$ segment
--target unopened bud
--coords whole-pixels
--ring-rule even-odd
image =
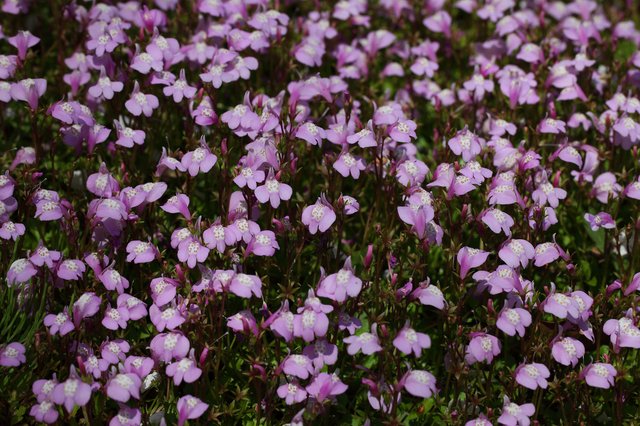
[[[490,300],[489,298],[487,306],[488,312],[491,315],[495,315],[495,311],[493,306],[493,302],[491,298]]]
[[[365,268],[369,268],[372,262],[373,250],[374,246],[372,245],[368,245],[367,254],[366,252],[365,260],[364,264]]]
[[[203,369],[204,369],[209,351],[209,349],[205,347],[202,352],[199,359],[200,368]]]
[[[284,226],[281,221],[278,220],[274,218],[272,221],[273,224],[276,228],[279,234],[285,233],[284,232]]]
[[[224,138],[221,143],[221,151],[222,155],[226,155],[228,151],[227,143],[227,139],[225,138]]]
[[[292,174],[295,174],[297,170],[296,166],[297,164],[298,159],[297,157],[293,159],[290,164],[290,169]]]
[[[387,330],[386,325],[382,324],[380,328],[381,328],[382,334],[385,338],[388,338],[389,336],[389,334]]]

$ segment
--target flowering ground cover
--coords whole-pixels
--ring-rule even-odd
[[[113,2],[2,0],[0,32],[0,423],[79,425],[458,425],[640,425],[640,302],[640,154],[640,27],[640,10],[633,0],[594,1],[498,0],[342,0],[336,1],[168,0]]]

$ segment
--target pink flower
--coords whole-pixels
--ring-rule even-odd
[[[612,386],[614,386],[614,381],[618,371],[610,364],[606,363],[591,363],[581,372],[580,377],[583,377],[586,382],[589,386],[596,387],[604,389],[608,389]]]
[[[12,239],[17,242],[18,237],[24,235],[26,229],[24,225],[19,223],[15,223],[11,221],[6,221],[8,222],[4,222],[0,228],[0,238],[8,240]]]
[[[127,258],[127,262],[131,262],[133,260],[135,264],[143,263],[147,263],[153,261],[159,254],[157,248],[150,242],[144,242],[137,240],[128,243],[126,249],[128,254]]]
[[[530,422],[529,418],[535,414],[535,406],[531,403],[520,405],[510,402],[509,398],[505,395],[504,398],[504,403],[501,416],[498,418],[498,422],[507,426],[528,426]]]
[[[362,286],[362,280],[355,276],[355,272],[351,264],[351,257],[348,257],[342,269],[337,273],[329,275],[325,279],[321,281],[318,287],[318,296],[325,297],[335,300],[341,303],[347,300],[347,296],[353,297],[357,297],[361,290]]]
[[[200,399],[190,395],[187,395],[182,397],[178,400],[177,407],[179,414],[179,426],[183,426],[187,419],[195,419],[201,417],[204,413],[209,407],[209,405],[201,401]]]
[[[27,361],[25,355],[26,350],[24,346],[17,342],[13,342],[4,346],[4,345],[0,347],[0,365],[6,367],[16,367],[23,363]]]
[[[496,322],[496,326],[506,334],[513,337],[517,332],[521,338],[525,336],[525,327],[531,326],[532,319],[530,313],[524,309],[520,308],[509,308],[505,307],[500,313]]]
[[[327,398],[332,399],[345,392],[348,388],[335,373],[331,374],[327,373],[320,373],[312,379],[311,383],[305,388],[309,395],[315,397],[318,402],[323,403]]]
[[[25,61],[28,48],[32,47],[40,42],[40,38],[34,36],[28,31],[19,31],[17,35],[9,38],[7,40],[10,44],[18,49],[18,56],[21,61]]]
[[[277,392],[278,396],[285,399],[285,403],[288,405],[292,405],[295,403],[299,403],[307,399],[307,392],[300,384],[296,379],[292,379],[289,383],[278,387]]]
[[[361,349],[363,354],[368,355],[382,351],[377,333],[377,325],[375,322],[371,327],[371,333],[367,332],[364,332],[359,335],[348,337],[342,340],[348,344],[347,353],[350,355],[356,355]]]
[[[130,318],[128,309],[126,307],[122,307],[112,308],[110,304],[109,304],[105,312],[104,318],[102,321],[102,325],[106,328],[112,330],[117,330],[118,328],[125,329],[127,328],[127,322]]]
[[[140,399],[140,389],[142,382],[139,376],[133,373],[119,373],[111,377],[107,382],[105,386],[106,392],[108,396],[116,401],[123,402],[127,402],[132,397],[136,399]]]
[[[467,362],[470,364],[477,362],[487,361],[487,363],[491,363],[494,357],[501,353],[501,343],[495,336],[489,335],[481,332],[477,332],[470,335],[471,340],[467,349]]]
[[[302,220],[303,224],[307,225],[311,234],[315,234],[319,230],[323,232],[327,231],[336,220],[336,215],[333,208],[326,199],[323,194],[314,205],[309,206],[304,209],[301,220]]]
[[[457,155],[462,155],[464,161],[467,162],[474,159],[482,150],[477,136],[473,133],[469,131],[466,125],[465,128],[457,133],[456,136],[448,141],[449,148]]]
[[[10,93],[15,100],[28,102],[31,110],[35,111],[38,107],[38,100],[45,92],[47,88],[47,81],[44,79],[34,79],[28,78],[15,83],[11,86]]]
[[[262,297],[262,290],[261,292],[262,283],[259,277],[254,275],[248,275],[243,273],[239,273],[233,278],[229,287],[229,291],[234,294],[240,297],[247,298],[251,298],[252,293],[258,298]]]
[[[607,204],[610,198],[612,199],[616,199],[622,190],[622,186],[618,184],[615,175],[610,172],[605,172],[598,176],[593,183],[593,188],[591,191],[591,195],[596,197],[601,203]]]
[[[175,362],[167,366],[166,372],[169,377],[173,377],[175,386],[179,386],[183,380],[187,383],[193,383],[201,376],[202,370],[197,367],[197,362],[195,358],[195,349],[192,348],[188,357],[182,358],[179,362]]]
[[[321,128],[310,122],[307,122],[300,125],[295,132],[295,137],[302,139],[308,142],[308,144],[322,146],[322,139],[326,139],[326,134],[325,130]]]
[[[83,382],[77,373],[75,367],[71,364],[70,371],[70,376],[66,381],[56,385],[52,393],[52,401],[59,405],[64,405],[68,413],[73,412],[74,405],[83,406],[89,402],[91,395],[91,386],[88,384]]]
[[[154,303],[149,310],[149,315],[153,324],[159,332],[164,331],[166,327],[169,330],[173,330],[178,327],[186,321],[186,319],[179,310],[169,305],[162,308],[159,307]]]
[[[207,144],[206,144],[204,135],[202,135],[200,143],[200,147],[193,151],[191,151],[184,155],[182,159],[182,166],[189,171],[191,176],[196,176],[199,172],[208,173],[215,164],[217,160],[217,156],[213,154]]]
[[[52,336],[59,332],[61,336],[63,336],[75,329],[74,323],[72,321],[68,311],[68,307],[65,307],[64,311],[56,315],[52,314],[47,315],[44,319],[44,326],[50,327],[49,332]]]
[[[191,221],[191,216],[188,208],[190,200],[187,195],[178,193],[172,197],[162,206],[159,207],[168,213],[179,213],[183,215],[187,220]]]
[[[457,256],[457,260],[460,265],[460,277],[462,278],[466,277],[469,269],[478,267],[485,263],[488,256],[489,256],[490,252],[488,252],[472,248],[466,247],[462,247],[458,252]]]
[[[332,365],[336,363],[338,355],[338,349],[336,345],[330,343],[324,338],[318,338],[315,342],[307,346],[303,349],[302,354],[308,357],[314,364],[315,368],[322,369],[326,365]]]
[[[411,395],[423,398],[430,398],[433,394],[437,392],[436,385],[436,379],[430,372],[419,370],[410,370],[402,377],[397,386],[400,391],[404,387]]]
[[[546,366],[538,363],[528,364],[523,363],[518,366],[514,372],[516,380],[519,384],[527,388],[534,390],[539,387],[545,389],[547,388],[548,384],[547,380],[550,376],[550,372]]]
[[[406,355],[410,355],[413,351],[416,357],[420,357],[423,349],[431,346],[431,341],[428,335],[414,331],[414,329],[410,328],[410,322],[408,319],[403,327],[399,332],[397,336],[393,341],[393,345],[399,350]]]
[[[136,116],[140,116],[143,112],[146,117],[150,117],[154,109],[158,108],[159,104],[158,98],[153,95],[146,95],[140,91],[139,83],[136,80],[133,91],[129,100],[125,102],[125,106],[129,112]]]
[[[261,203],[265,203],[269,201],[273,208],[278,208],[281,200],[287,200],[291,199],[292,193],[292,188],[288,184],[280,183],[276,178],[273,172],[273,169],[269,169],[269,173],[267,177],[264,185],[258,186],[255,190],[256,199]]]
[[[498,254],[500,258],[509,266],[515,268],[521,265],[524,269],[528,264],[529,260],[533,259],[535,255],[535,251],[532,245],[528,241],[521,239],[512,239],[502,247]]]
[[[552,354],[554,359],[559,363],[566,366],[571,364],[573,368],[578,364],[579,360],[585,353],[584,345],[579,341],[570,337],[562,338],[563,327],[559,325],[559,332],[556,338],[553,339],[551,343],[552,347]]]
[[[541,133],[549,133],[553,134],[566,133],[566,123],[563,121],[550,118],[546,118],[539,124],[538,128]]]

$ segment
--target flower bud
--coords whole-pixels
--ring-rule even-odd
[[[203,369],[204,369],[209,351],[209,349],[205,347],[202,352],[199,359],[200,368]]]
[[[374,246],[370,244],[369,246],[368,244],[367,254],[366,252],[365,260],[364,264],[365,268],[369,268],[372,262],[373,250]]]
[[[221,143],[221,151],[222,155],[226,155],[228,151],[227,144],[227,140],[228,139],[224,138]]]

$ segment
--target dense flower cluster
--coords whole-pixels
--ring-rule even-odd
[[[5,148],[0,155],[0,309],[0,363],[10,386],[0,392],[0,409],[21,423],[67,421],[126,426],[146,424],[233,424],[402,424],[501,425],[640,423],[640,412],[624,401],[638,399],[640,255],[636,252],[640,234],[640,94],[640,13],[631,1],[600,4],[596,1],[430,0],[341,0],[334,2],[223,0],[86,3],[54,0],[41,9],[29,0],[4,0],[0,20],[0,115]]]

